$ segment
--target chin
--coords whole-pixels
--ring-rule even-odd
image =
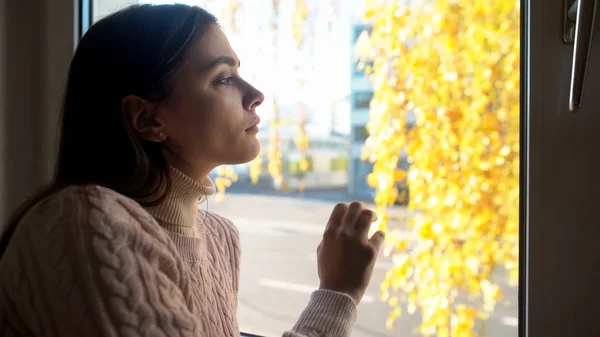
[[[252,141],[248,141],[244,146],[243,150],[239,151],[239,155],[236,156],[236,158],[230,158],[227,164],[232,165],[244,164],[248,163],[252,161],[258,157],[261,149],[259,141],[256,138]]]
[[[253,143],[255,142],[255,144],[250,144],[253,145],[248,151],[248,157],[245,161],[244,163],[247,163],[252,161],[257,158],[260,154],[260,151],[261,149],[259,141],[256,139]]]

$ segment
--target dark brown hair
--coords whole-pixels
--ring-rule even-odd
[[[170,186],[170,177],[167,163],[161,152],[161,144],[144,140],[135,133],[121,108],[122,100],[126,95],[135,95],[159,103],[167,99],[171,93],[173,80],[183,63],[187,52],[192,44],[201,37],[211,24],[218,24],[215,16],[198,7],[177,4],[173,5],[135,5],[117,12],[99,21],[88,30],[79,43],[70,65],[62,111],[60,142],[55,174],[52,183],[23,204],[10,219],[0,240],[0,258],[18,222],[27,210],[44,198],[68,185],[81,185],[94,184],[107,187],[147,205],[161,203]]]

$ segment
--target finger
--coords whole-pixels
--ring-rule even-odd
[[[378,252],[380,251],[383,244],[385,240],[385,233],[379,230],[380,231],[378,231],[372,235],[369,241],[373,246],[376,250]]]
[[[326,227],[326,230],[331,229],[336,229],[340,227],[342,222],[342,220],[348,208],[347,204],[342,203],[338,203],[334,208],[331,214]]]
[[[352,234],[355,230],[355,226],[359,216],[361,212],[365,207],[363,203],[359,202],[352,202],[348,208],[344,217],[342,221],[343,230],[349,234]]]
[[[373,222],[377,221],[377,214],[373,211],[368,209],[364,209],[360,214],[355,227],[356,234],[360,237],[367,240],[367,236],[370,228]]]

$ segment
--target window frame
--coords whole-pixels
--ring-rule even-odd
[[[521,9],[520,26],[520,117],[520,132],[519,148],[520,152],[519,193],[519,269],[518,292],[518,337],[528,337],[527,328],[527,279],[527,266],[528,256],[527,252],[528,232],[528,209],[529,201],[528,188],[529,180],[528,176],[529,170],[529,115],[530,111],[528,103],[529,89],[530,84],[529,79],[529,39],[530,23],[529,18],[530,0],[519,0]]]
[[[92,0],[75,0],[78,1],[78,16],[79,20],[78,21],[78,40],[82,38],[85,33],[93,23]]]

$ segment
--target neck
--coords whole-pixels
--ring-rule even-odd
[[[199,201],[203,197],[214,193],[215,187],[211,180],[206,176],[200,180],[194,179],[171,166],[170,175],[172,184],[164,199],[159,205],[146,207],[147,211],[167,230],[179,234],[189,236],[194,236],[197,219]]]
[[[162,155],[172,167],[177,169],[181,173],[191,178],[201,182],[206,178],[213,169],[220,165],[211,165],[204,159],[199,162],[184,160],[183,157],[178,155],[177,153],[182,153],[181,149],[173,149],[167,150],[166,147],[162,149]]]

